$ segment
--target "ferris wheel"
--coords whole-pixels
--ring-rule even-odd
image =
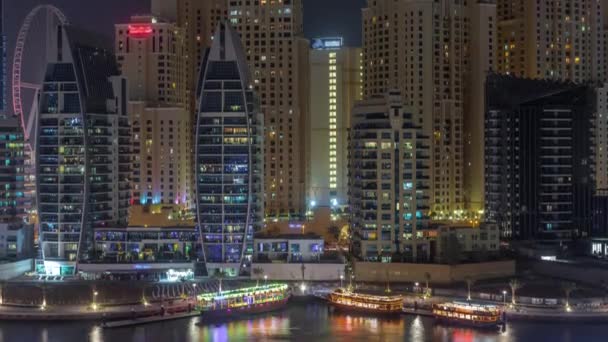
[[[50,36],[58,25],[64,25],[68,23],[66,16],[56,7],[51,5],[39,5],[31,10],[24,20],[19,31],[17,38],[13,57],[12,74],[12,102],[14,115],[19,117],[23,131],[26,145],[32,152],[35,148],[34,135],[34,125],[36,121],[38,109],[38,96],[43,82],[44,72],[44,68],[46,65],[46,53],[42,54],[42,58],[34,53],[30,53],[27,43],[38,20],[43,20],[44,23],[40,29],[47,37],[36,37],[44,39],[44,43],[51,41]],[[27,59],[31,56],[34,58],[38,57],[40,63],[30,63],[33,64],[44,64],[41,66],[28,64]]]

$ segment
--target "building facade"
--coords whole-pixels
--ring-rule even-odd
[[[470,28],[469,35],[470,43],[468,57],[469,61],[465,84],[464,120],[463,129],[464,140],[463,150],[464,166],[463,183],[465,202],[471,218],[482,218],[484,207],[484,138],[485,94],[485,83],[488,72],[497,70],[497,42],[496,3],[492,0],[484,1],[469,1],[469,16]]]
[[[306,183],[310,186],[307,192],[310,204],[326,207],[344,205],[348,203],[348,136],[351,125],[350,120],[350,112],[355,102],[361,99],[362,86],[361,82],[362,78],[361,49],[345,47],[341,38],[319,38],[313,40],[310,56],[310,93],[308,98],[310,111],[310,136],[307,140],[309,144],[307,160],[307,164],[310,180]]]
[[[596,98],[597,102],[596,107],[597,109],[595,127],[596,149],[596,173],[595,177],[597,190],[608,190],[608,83],[605,83],[604,85],[596,89]]]
[[[353,109],[350,154],[350,180],[351,228],[354,234],[353,251],[366,261],[389,261],[395,258],[405,261],[428,261],[430,254],[430,242],[426,234],[430,210],[430,139],[416,123],[415,116],[409,108],[404,105],[401,95],[398,91],[388,92],[385,97],[377,97],[357,103]]]
[[[232,275],[250,272],[249,267],[253,250],[253,233],[261,228],[263,221],[263,116],[259,111],[244,51],[237,32],[227,24],[220,24],[214,37],[212,46],[207,53],[200,75],[201,93],[199,100],[196,141],[196,209],[198,225],[200,229],[203,249],[203,255],[209,275],[220,269]]]
[[[431,165],[432,207],[433,217],[438,219],[463,216],[465,205],[463,170],[463,133],[465,90],[465,77],[469,62],[470,24],[468,4],[462,1],[448,0],[399,1],[387,0],[368,0],[367,8],[363,8],[363,53],[364,75],[364,97],[385,93],[390,89],[400,89],[408,106],[412,108],[414,123],[422,127],[425,134],[432,137]]]
[[[593,195],[596,189],[595,180],[595,90],[587,86],[568,83],[523,79],[494,74],[489,76],[486,87],[487,107],[485,123],[486,219],[499,225],[503,236],[521,240],[560,238],[584,236],[590,233],[592,221]]]
[[[192,162],[193,147],[192,142],[192,114],[188,109],[190,101],[187,96],[188,77],[184,47],[184,34],[176,24],[154,16],[134,16],[128,24],[119,24],[115,26],[115,47],[117,62],[122,73],[129,81],[129,102],[128,109],[131,132],[133,153],[131,182],[132,188],[131,203],[139,205],[164,204],[176,204],[188,208],[193,207],[192,194],[193,181]]]
[[[267,217],[285,219],[303,214],[306,209],[306,167],[307,143],[305,139],[308,125],[308,84],[309,42],[303,38],[302,0],[279,1],[275,0],[261,1],[245,0],[243,1],[229,1],[228,13],[229,21],[242,38],[245,50],[245,55],[251,71],[253,88],[260,98],[261,110],[264,114],[266,133],[264,150],[265,208]]]
[[[224,0],[152,0],[151,3],[152,14],[170,22],[175,23],[182,33],[183,42],[181,46],[183,54],[183,63],[185,70],[185,85],[186,109],[194,113],[197,87],[197,78],[206,49],[210,48],[215,31],[220,22],[226,21],[227,15],[228,1]],[[195,114],[192,119],[195,120]]]
[[[150,107],[144,102],[130,101],[128,107],[131,129],[132,148],[133,158],[131,182],[132,195],[131,200],[132,205],[174,204],[186,208],[193,208],[193,173],[191,166],[193,153],[191,114],[182,107]]]
[[[500,246],[500,231],[496,224],[483,224],[478,227],[462,226],[454,225],[442,226],[437,229],[436,258],[435,262],[444,263],[475,262],[486,261],[491,257],[495,257],[499,254]]]
[[[114,55],[100,47],[101,39],[69,26],[59,26],[55,40],[50,43],[50,52],[40,99],[36,137],[37,154],[36,159],[37,201],[40,222],[40,246],[45,264],[60,269],[60,274],[74,274],[78,261],[92,260],[94,256],[94,232],[95,228],[126,226],[127,222],[129,200],[130,152],[130,133],[127,114],[127,80],[120,78]]]
[[[185,75],[182,54],[183,37],[175,24],[168,22],[164,22],[153,16],[133,16],[128,24],[115,24],[115,48],[117,61],[122,75],[129,80],[129,101],[145,101],[151,106],[165,105],[172,106],[181,106],[185,100],[185,83],[183,79]]]
[[[498,73],[525,78],[563,80],[570,80],[578,83],[588,81],[607,81],[605,54],[605,31],[606,2],[599,0],[554,1],[534,0],[497,0],[498,30]]]
[[[17,118],[0,119],[0,159],[0,184],[3,184],[0,188],[0,222],[8,222],[23,221],[26,215],[25,208],[26,201],[25,194],[25,171],[24,138],[20,124]]]

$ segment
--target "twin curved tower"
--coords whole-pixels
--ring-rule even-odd
[[[41,90],[36,129],[36,191],[40,230],[40,247],[44,261],[44,272],[48,274],[64,275],[73,274],[78,263],[96,259],[94,248],[95,229],[126,226],[128,217],[130,161],[130,135],[126,103],[126,80],[120,77],[114,56],[109,49],[100,48],[100,41],[96,36],[69,26],[59,25],[49,46],[48,61]]]
[[[220,24],[214,37],[212,45],[204,58],[199,79],[195,161],[196,187],[196,210],[204,259],[210,276],[219,269],[231,275],[236,275],[248,271],[253,251],[253,234],[263,223],[263,118],[251,86],[249,71],[239,36],[228,24]]]

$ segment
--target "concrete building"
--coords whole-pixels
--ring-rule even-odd
[[[213,34],[219,23],[228,20],[241,36],[245,47],[245,55],[251,71],[254,90],[259,96],[266,127],[264,172],[265,186],[265,208],[267,216],[278,219],[288,219],[293,216],[300,216],[305,213],[307,201],[307,144],[306,139],[308,123],[308,82],[309,44],[302,36],[302,0],[279,1],[275,0],[264,1],[188,0],[152,0],[152,13],[175,22],[184,31],[186,68],[191,74],[202,60],[205,49],[211,46]],[[196,79],[187,82],[187,93],[193,94],[196,88]]]
[[[128,109],[133,149],[133,160],[131,181],[132,189],[131,203],[144,205],[157,204],[178,204],[190,209],[193,205],[192,196],[193,179],[192,174],[192,115],[188,110],[186,61],[183,50],[184,38],[180,28],[173,23],[154,16],[133,16],[128,24],[115,24],[115,48],[117,61],[123,76],[129,80],[129,105]]]
[[[34,234],[32,225],[25,225],[21,222],[15,222],[11,223],[0,223],[0,260],[12,260],[10,261],[20,260],[33,257],[34,251]]]
[[[128,24],[115,24],[115,44],[116,58],[122,75],[129,80],[129,101],[145,101],[151,106],[163,105],[168,106],[181,106],[185,100],[184,88],[185,84],[183,79],[185,74],[182,55],[182,35],[175,24],[168,22],[164,22],[153,16],[133,16]]]
[[[470,18],[467,2],[451,0],[398,1],[390,0],[368,0],[367,8],[363,8],[363,53],[364,75],[364,97],[383,94],[390,89],[400,89],[407,105],[411,107],[414,124],[421,126],[425,135],[432,137],[431,172],[432,200],[431,205],[433,217],[438,219],[463,216],[465,207],[463,164],[465,77],[469,62]]]
[[[323,256],[324,250],[324,241],[322,237],[314,234],[284,234],[274,236],[256,235],[254,239],[254,250],[253,259],[254,263],[274,262],[297,263],[302,263],[319,262]]]
[[[95,228],[127,226],[129,198],[130,154],[130,132],[127,114],[127,81],[120,77],[114,55],[109,52],[111,48],[103,48],[103,39],[70,26],[60,26],[49,45],[49,58],[40,99],[36,137],[37,154],[36,163],[37,201],[40,224],[40,246],[45,264],[51,262],[58,266],[61,274],[74,274],[79,260],[92,260],[94,256],[94,242]]]
[[[426,234],[431,207],[429,199],[430,181],[430,139],[416,123],[415,117],[410,108],[404,105],[401,95],[398,91],[388,92],[385,97],[377,97],[357,103],[353,111],[351,135],[350,164],[350,180],[351,228],[354,236],[353,251],[366,261],[389,261],[396,255],[405,261],[427,261],[430,256],[430,242]]]
[[[191,262],[197,258],[197,252],[200,248],[198,236],[194,226],[189,227],[139,227],[117,228],[106,228],[97,230],[95,237],[95,249],[98,254],[98,260],[110,263],[131,263],[136,262],[143,263],[166,262]]]
[[[310,111],[310,132],[307,165],[309,169],[309,177],[307,195],[309,202],[318,206],[327,207],[347,204],[348,198],[348,136],[351,125],[350,118],[350,112],[356,100],[361,100],[362,90],[362,78],[361,49],[343,46],[342,38],[319,38],[313,40],[310,55],[310,93],[308,98]]]
[[[608,189],[596,189],[593,198],[593,222],[591,236],[603,238],[608,236]]]
[[[500,249],[500,231],[496,224],[483,224],[478,227],[464,226],[454,225],[442,226],[437,229],[436,258],[436,263],[457,263],[465,261],[473,262],[486,261],[488,258],[497,256]]]
[[[212,46],[207,53],[200,75],[201,93],[199,100],[196,141],[196,207],[197,221],[200,228],[203,248],[203,257],[210,275],[218,269],[222,269],[233,275],[249,272],[248,268],[253,250],[253,234],[262,227],[264,207],[263,196],[263,115],[259,112],[258,101],[255,96],[245,54],[237,32],[228,24],[220,24],[213,40]]]
[[[593,87],[559,82],[523,79],[494,74],[489,76],[486,87],[487,107],[485,123],[486,219],[498,224],[504,236],[519,240],[582,237],[591,232],[593,195],[596,190],[595,179],[595,145],[594,128],[596,100]]]
[[[465,96],[463,121],[464,142],[463,151],[464,163],[463,182],[465,200],[470,218],[481,218],[484,210],[484,133],[485,99],[485,82],[488,72],[497,69],[497,50],[496,3],[492,0],[484,1],[469,1],[469,18],[470,26],[469,37],[470,41],[468,71],[465,77]]]
[[[132,192],[131,203],[138,205],[165,204],[174,204],[191,209],[194,205],[192,190],[193,181],[191,165],[193,148],[191,135],[192,127],[190,113],[181,107],[148,107],[145,102],[130,101],[128,110],[130,119],[132,135],[133,171],[131,179],[131,186]]]
[[[579,83],[587,81],[606,81],[607,76],[605,56],[605,30],[606,2],[598,0],[550,1],[536,0],[497,0],[498,30],[498,73],[525,78],[563,80],[569,80]]]
[[[261,109],[264,115],[266,133],[264,150],[265,210],[268,217],[284,219],[304,214],[306,209],[306,160],[308,144],[305,139],[308,125],[308,89],[309,42],[303,38],[302,7],[302,0],[279,1],[275,0],[261,1],[246,0],[242,1],[230,1],[228,9],[229,21],[242,38],[247,61],[252,74],[252,84],[260,99]]]
[[[215,31],[220,22],[226,21],[227,15],[228,0],[151,0],[151,13],[156,16],[163,19],[176,24],[181,33],[182,41],[180,45],[183,55],[183,64],[185,71],[185,95],[187,100],[186,105],[187,110],[194,114],[196,95],[197,78],[206,49],[210,48]],[[195,115],[193,114],[193,120],[195,120]]]

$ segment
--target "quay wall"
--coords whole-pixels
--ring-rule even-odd
[[[345,270],[345,265],[341,263],[333,263],[329,264],[323,263],[298,264],[294,263],[252,263],[252,269],[260,268],[262,270],[262,274],[267,275],[269,280],[295,281],[302,280],[302,265],[304,265],[304,279],[310,281],[338,281]],[[250,278],[255,279],[263,276],[252,274]]]
[[[515,275],[516,269],[514,260],[508,261],[502,261],[478,263],[453,265],[431,264],[389,263],[356,262],[354,266],[356,281],[371,282],[380,282],[385,283],[388,279],[392,282],[418,282],[423,283],[427,278],[427,272],[430,277],[430,282],[437,284],[447,284],[465,281],[468,276],[478,280],[510,277]]]

